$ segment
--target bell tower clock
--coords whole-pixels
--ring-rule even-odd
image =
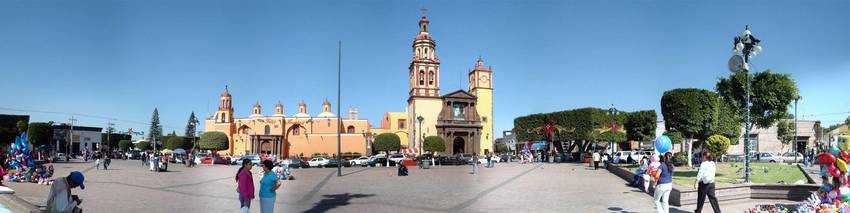
[[[469,92],[477,97],[476,109],[481,119],[482,127],[482,131],[479,136],[481,141],[479,153],[483,153],[487,151],[493,152],[493,142],[495,136],[493,132],[493,82],[492,67],[484,67],[484,61],[480,56],[475,64],[475,68],[469,71]]]

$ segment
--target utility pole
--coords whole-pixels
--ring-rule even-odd
[[[111,123],[111,120],[108,120],[107,127],[107,139],[105,144],[109,144],[111,140],[110,141],[110,137],[112,133],[112,129],[113,123]],[[104,142],[101,142],[100,146],[100,150],[102,154],[103,152]]]
[[[337,164],[338,176],[342,177],[341,170],[342,166],[341,155],[341,129],[342,131],[341,112],[341,39],[338,43],[338,78],[337,111],[338,111],[337,116],[337,152],[337,161],[339,165]]]
[[[74,122],[78,120],[73,117],[73,114],[69,120],[70,122],[69,138],[68,142],[66,144],[66,156],[70,156],[71,155],[70,150],[71,145],[73,142],[73,132]]]

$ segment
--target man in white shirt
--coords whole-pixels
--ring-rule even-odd
[[[85,188],[83,184],[84,180],[83,174],[77,171],[73,171],[66,177],[55,179],[50,189],[47,202],[46,213],[75,213],[83,211],[77,206],[80,205],[82,201],[77,196],[71,194],[71,189],[76,187]]]
[[[698,189],[697,206],[695,213],[700,213],[704,204],[706,196],[708,196],[710,202],[713,210],[716,213],[721,213],[720,208],[717,199],[715,195],[715,181],[716,165],[712,158],[711,154],[707,152],[703,154],[704,159],[700,166],[696,179],[695,186]]]
[[[593,152],[592,157],[593,162],[594,170],[598,170],[598,167],[600,159],[601,156],[600,156],[599,152]]]

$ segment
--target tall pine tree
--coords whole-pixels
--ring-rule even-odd
[[[187,138],[194,138],[197,127],[198,121],[194,113],[195,112],[192,112],[188,121],[185,132],[184,136]]]
[[[150,141],[154,146],[154,148],[159,141],[159,140],[162,134],[162,128],[159,121],[158,109],[156,107],[155,109],[152,116],[150,129],[149,132],[149,137]]]

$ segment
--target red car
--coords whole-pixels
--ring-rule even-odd
[[[230,161],[228,159],[220,157],[205,157],[201,159],[201,164],[210,164],[211,160],[214,164],[230,165]]]

